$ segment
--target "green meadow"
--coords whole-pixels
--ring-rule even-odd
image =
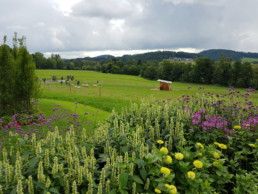
[[[248,62],[252,63],[253,62],[257,62],[258,60],[258,58],[253,58],[243,57],[241,60],[244,62]]]
[[[41,82],[41,86],[42,92],[39,101],[39,108],[45,115],[51,115],[51,110],[55,104],[60,104],[73,113],[77,112],[80,116],[89,109],[92,113],[98,111],[97,121],[103,121],[113,110],[120,112],[124,107],[128,107],[133,103],[139,103],[143,100],[148,101],[153,101],[171,99],[172,101],[177,99],[183,95],[195,95],[209,92],[219,94],[224,94],[228,93],[226,87],[186,83],[172,82],[171,86],[172,90],[170,91],[159,91],[159,82],[145,79],[141,77],[136,76],[113,74],[107,74],[91,71],[61,70],[37,70],[36,73],[40,79],[47,78],[46,82]],[[62,76],[65,80],[68,75],[74,76],[74,81],[70,82],[75,86],[71,87],[64,83],[56,82],[52,82],[52,76],[56,76],[57,80],[60,80]],[[76,80],[80,80],[80,88],[75,87],[76,85]],[[78,103],[80,108],[75,109],[75,103]],[[88,84],[90,87],[83,87],[82,84]],[[99,83],[97,87],[92,86],[98,82]],[[246,89],[238,89],[243,93]]]

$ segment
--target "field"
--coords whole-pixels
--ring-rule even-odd
[[[0,123],[2,127],[1,139],[0,172],[0,193],[22,193],[91,194],[131,194],[146,193],[153,194],[157,193],[178,194],[206,193],[239,194],[245,193],[256,194],[258,186],[258,95],[254,89],[241,89],[183,83],[172,83],[172,91],[158,91],[159,83],[134,76],[105,74],[86,71],[36,70],[40,79],[46,78],[46,81],[41,83],[42,95],[38,102],[34,102],[39,111],[36,115],[16,114],[8,118],[1,118]],[[51,81],[52,76],[56,76],[57,80],[68,75],[74,76],[73,86]],[[90,87],[75,87],[78,79],[82,85],[87,83]],[[98,86],[92,86],[98,82]]]
[[[64,82],[61,86],[59,82],[41,83],[42,91],[42,99],[52,99],[71,102],[77,102],[81,104],[86,104],[92,107],[109,112],[110,112],[114,109],[119,112],[121,111],[122,107],[128,107],[132,103],[138,103],[142,100],[152,101],[170,99],[175,100],[184,95],[192,95],[210,92],[212,93],[225,94],[228,92],[226,87],[185,83],[173,82],[171,91],[162,91],[158,90],[159,86],[159,82],[147,80],[143,78],[135,76],[111,74],[106,74],[89,71],[77,71],[55,70],[36,70],[40,79],[44,78],[51,80],[52,76],[56,76],[59,81],[61,77],[66,78],[67,75],[73,75],[75,80],[72,83],[76,86],[76,80],[80,80],[81,84],[85,83],[89,84],[89,87],[82,87],[78,88],[66,86]],[[97,81],[100,83],[98,87],[92,87]],[[238,90],[242,92],[247,91],[243,89]]]
[[[249,58],[245,57],[241,59],[241,61],[246,62],[250,62],[251,63],[256,62],[257,63],[258,62],[258,58]]]

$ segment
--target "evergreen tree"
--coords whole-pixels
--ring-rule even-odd
[[[243,63],[240,61],[238,61],[233,64],[232,73],[232,77],[231,82],[233,86],[240,87],[250,87],[251,83],[252,78],[253,80],[254,72],[250,63]]]
[[[195,60],[195,64],[196,63],[193,69],[192,76],[193,82],[198,83],[206,84],[210,84],[211,82],[212,74],[213,70],[212,66],[213,62],[208,58],[204,57],[200,57]]]
[[[4,43],[0,48],[0,97],[0,113],[2,116],[5,111],[8,115],[14,112],[14,96],[13,92],[14,88],[14,78],[15,78],[13,62],[13,58],[11,49],[5,44],[6,40],[6,36],[4,39]]]
[[[33,54],[32,54],[34,61],[36,65],[36,68],[39,69],[47,69],[48,67],[47,60],[42,53],[38,52],[37,52]]]
[[[36,76],[35,75],[35,64],[32,57],[27,50],[25,46],[21,45],[20,46],[18,54],[18,57],[16,61],[16,77],[15,92],[14,90],[15,96],[15,102],[17,109],[18,112],[23,111],[31,111],[32,109],[31,103],[31,99],[37,95],[39,91],[39,83]]]
[[[219,61],[215,62],[213,69],[212,82],[214,84],[216,84],[228,86],[231,84],[229,84],[232,76],[232,64],[231,66],[232,61],[231,59],[226,57],[222,55]]]
[[[27,50],[24,41],[25,41],[24,37],[21,39],[17,39],[17,35],[15,33],[13,48],[8,47],[5,43],[0,47],[0,101],[0,115],[7,115],[25,111],[30,113],[32,110],[32,106],[31,104],[32,98],[37,97],[39,93],[39,82],[35,74],[35,64],[32,57]],[[19,48],[17,45],[19,40]]]

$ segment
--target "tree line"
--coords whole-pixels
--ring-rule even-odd
[[[214,61],[206,57],[199,57],[194,60],[194,62],[183,62],[173,61],[169,59],[165,59],[161,61],[157,61],[153,60],[147,61],[132,59],[126,61],[115,58],[110,58],[100,61],[95,61],[84,59],[62,60],[59,55],[52,55],[48,58],[46,58],[40,53],[36,53],[32,55],[38,69],[56,69],[79,70],[91,70],[106,73],[118,74],[137,75],[151,80],[162,79],[173,81],[206,84],[212,84],[224,86],[230,86],[246,88],[253,88],[258,89],[258,66],[247,62],[233,61],[229,58],[222,55],[218,61]]]
[[[4,43],[0,47],[0,110],[0,116],[7,115],[11,115],[15,113],[22,112],[30,112],[33,110],[32,101],[33,98],[38,96],[39,92],[39,82],[35,74],[36,67],[33,58],[27,49],[24,43],[25,41],[25,37],[17,38],[17,34],[15,34],[13,40],[13,48],[9,47],[6,43],[7,37],[4,37]]]

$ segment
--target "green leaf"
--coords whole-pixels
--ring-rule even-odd
[[[48,190],[54,193],[60,194],[58,190],[58,188],[54,187],[53,187]]]
[[[108,157],[108,155],[106,154],[99,154],[99,157],[98,162],[102,163],[100,162],[106,162],[106,161]]]
[[[29,165],[28,172],[32,172],[36,170],[38,162],[39,162],[39,158],[37,157],[32,158],[29,162]]]
[[[138,166],[140,168],[144,167],[145,163],[145,161],[141,159],[136,158],[135,161],[135,162]]]
[[[18,138],[18,140],[22,146],[23,145],[25,144],[25,140],[21,138]]]
[[[110,191],[109,194],[116,194],[117,193],[115,189],[114,189]]]
[[[120,193],[123,194],[127,194],[129,193],[125,190],[120,190]]]
[[[38,188],[45,189],[45,184],[37,182],[38,181],[34,181],[32,182],[36,185],[36,189],[38,186]]]
[[[145,168],[141,168],[143,169],[140,169],[140,174],[143,179],[146,180],[147,174]]]
[[[135,175],[133,176],[132,177],[132,178],[135,182],[140,184],[144,184],[142,180],[139,176]]]
[[[126,173],[121,173],[119,176],[119,184],[120,188],[124,189],[124,187],[125,189],[128,181],[128,174]]]
[[[17,192],[17,188],[15,187],[13,187],[12,192],[11,190],[10,194],[16,194]]]

